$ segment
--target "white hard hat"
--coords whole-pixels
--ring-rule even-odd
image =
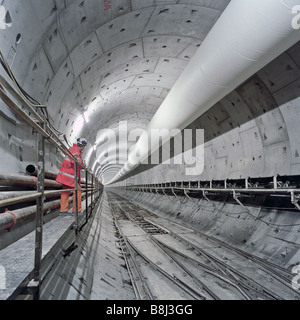
[[[84,138],[77,138],[77,145],[80,146],[86,146],[87,144],[87,140]]]

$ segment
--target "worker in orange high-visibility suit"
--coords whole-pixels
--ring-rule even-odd
[[[73,145],[69,150],[81,165],[77,164],[77,188],[78,212],[80,215],[82,210],[81,199],[82,197],[80,187],[81,177],[80,173],[81,169],[87,167],[81,158],[83,151],[87,144],[86,139],[82,138],[77,138],[77,144],[73,144]],[[56,181],[63,184],[63,189],[75,189],[75,169],[74,162],[67,154],[64,159],[58,175]],[[61,192],[60,210],[60,214],[64,214],[68,213],[69,200],[69,196],[71,191]],[[75,213],[75,191],[73,191],[73,208],[72,212]]]

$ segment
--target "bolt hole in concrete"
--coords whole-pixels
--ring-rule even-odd
[[[16,43],[15,41],[16,45],[20,43],[22,37],[20,33],[18,33],[16,37]]]

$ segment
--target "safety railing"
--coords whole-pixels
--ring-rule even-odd
[[[81,165],[47,122],[44,114],[41,114],[41,109],[46,107],[42,105],[35,105],[36,110],[20,95],[19,95],[1,74],[0,79],[3,89],[0,86],[0,97],[9,108],[29,125],[37,131],[38,135],[37,166],[36,193],[30,195],[15,197],[8,199],[0,200],[0,208],[10,205],[31,200],[36,200],[35,229],[35,234],[34,275],[29,286],[33,289],[33,295],[34,299],[39,299],[40,293],[41,275],[40,273],[41,267],[43,240],[43,224],[44,202],[45,196],[47,196],[67,191],[75,191],[75,221],[74,225],[75,235],[75,241],[66,251],[71,251],[77,247],[76,243],[78,239],[78,234],[87,222],[92,213],[94,203],[100,195],[102,184],[88,169],[83,169],[85,172],[86,188],[80,190],[85,192],[86,210],[86,215],[84,224],[79,227],[78,202],[78,187],[76,182],[74,189],[63,189],[52,191],[45,191],[45,140],[54,145],[64,154],[69,156],[73,160],[75,164]],[[8,215],[4,213],[0,214],[0,230],[4,228],[9,229],[16,224],[18,217],[14,214],[8,211]],[[89,214],[88,197],[90,193],[91,199],[91,211]],[[75,165],[75,181],[78,181],[77,165]],[[88,182],[91,177],[91,182],[88,188]]]

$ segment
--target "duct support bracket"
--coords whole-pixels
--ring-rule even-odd
[[[237,198],[241,195],[240,193],[235,191],[234,189],[233,192],[233,197],[236,202],[241,206],[249,213],[250,213],[249,209],[245,206],[244,206],[240,200]]]
[[[204,197],[208,202],[212,201],[205,195],[208,194],[208,192],[204,190],[202,190],[203,199]]]
[[[178,197],[174,191],[174,188],[171,188],[173,194],[178,200]]]
[[[184,193],[186,196],[188,198],[192,200],[190,196],[189,198],[188,192],[189,191],[184,188]]]
[[[40,296],[40,292],[41,275],[40,273],[42,256],[43,238],[43,223],[44,201],[44,182],[45,160],[45,138],[43,134],[39,132],[38,139],[38,164],[37,187],[37,192],[42,194],[36,199],[36,216],[35,239],[35,247],[34,268],[34,272],[33,283],[38,283],[34,291],[33,296],[34,300],[39,300]],[[43,130],[46,130],[46,120],[44,117],[42,126]]]
[[[292,190],[291,192],[291,202],[300,212],[300,207],[298,203],[299,199],[300,199],[300,195],[299,194],[295,195],[295,194]]]

